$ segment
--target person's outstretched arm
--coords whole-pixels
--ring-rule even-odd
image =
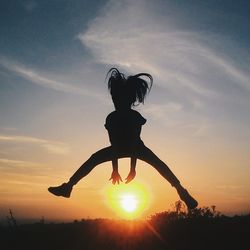
[[[122,179],[118,171],[118,158],[113,158],[112,160],[112,164],[113,170],[111,176],[109,180],[112,180],[112,184],[114,184],[115,186],[116,183],[119,184],[121,180],[122,183]]]
[[[127,177],[126,178],[126,182],[125,182],[126,184],[133,180],[134,179],[136,175],[136,171],[135,170],[136,166],[137,158],[132,156],[131,158],[130,171]]]

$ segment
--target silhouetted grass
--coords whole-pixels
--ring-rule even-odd
[[[1,250],[9,249],[13,250],[17,249],[48,250],[52,249],[69,250],[79,249],[83,250],[88,249],[112,250],[121,249],[136,249],[140,250],[155,249],[177,250],[182,249],[198,250],[215,249],[225,250],[230,249],[245,249],[249,245],[250,233],[250,215],[229,217],[221,214],[215,211],[215,207],[209,208],[205,207],[196,209],[191,212],[186,212],[182,209],[176,209],[176,211],[168,211],[152,215],[148,220],[142,221],[111,220],[107,219],[90,219],[72,222],[73,223],[53,223],[47,224],[41,221],[39,223],[4,227],[0,227]]]

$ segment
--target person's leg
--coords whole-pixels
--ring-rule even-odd
[[[110,146],[111,147],[107,147],[100,150],[91,155],[91,157],[84,163],[82,165],[72,176],[69,180],[69,182],[72,186],[77,184],[79,180],[80,180],[91,172],[95,166],[96,167],[98,165],[107,161],[111,161],[113,156],[112,153],[112,147]]]
[[[139,148],[138,153],[138,158],[146,162],[155,168],[172,186],[174,186],[178,185],[180,182],[178,179],[165,163],[158,158],[150,149],[145,146],[143,146]]]
[[[98,165],[104,162],[113,160],[112,159],[112,148],[111,146],[102,149],[91,155],[91,157],[84,163],[82,165],[72,176],[67,183],[63,183],[62,185],[55,187],[51,187],[47,190],[53,194],[57,196],[70,197],[71,191],[72,191],[72,187],[78,183],[81,179],[91,172],[91,170]]]
[[[169,181],[172,186],[175,187],[180,197],[185,203],[189,209],[193,209],[193,208],[197,207],[198,203],[188,192],[185,188],[183,188],[178,179],[164,162],[159,159],[150,149],[143,145],[138,151],[138,158],[146,162],[152,166],[168,181]]]

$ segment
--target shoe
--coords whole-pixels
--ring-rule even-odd
[[[187,190],[182,187],[181,187],[177,189],[177,191],[182,201],[184,201],[188,209],[193,209],[197,207],[198,206],[198,202],[189,194]]]
[[[62,196],[66,198],[69,198],[72,190],[72,186],[66,183],[63,183],[62,185],[55,187],[50,187],[49,186],[48,191],[51,193],[57,196]]]

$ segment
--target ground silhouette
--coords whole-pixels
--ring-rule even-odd
[[[70,223],[47,223],[43,220],[37,223],[32,224],[16,225],[0,226],[1,250],[18,250],[22,249],[29,250],[53,250],[77,250],[90,249],[95,250],[99,249],[104,250],[145,250],[149,249],[156,250],[181,250],[186,249],[195,250],[218,249],[222,250],[235,249],[235,250],[244,249],[249,245],[250,231],[250,215],[245,215],[229,217],[215,211],[215,207],[209,208],[208,207],[195,209],[190,212],[185,212],[177,207],[177,211],[167,211],[156,214],[145,220],[136,221],[101,219],[84,219]]]

